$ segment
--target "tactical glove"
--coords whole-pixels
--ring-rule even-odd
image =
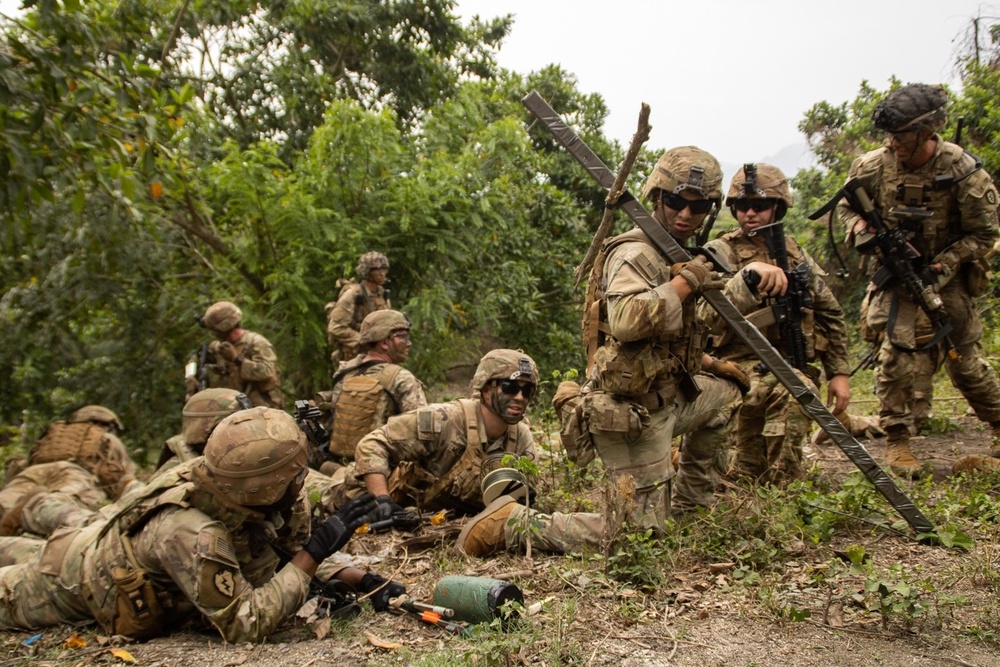
[[[373,515],[375,521],[392,519],[394,514],[403,514],[407,511],[393,501],[389,495],[381,495],[374,498],[377,505]]]
[[[389,495],[382,495],[374,498],[378,504],[373,514],[373,521],[384,525],[383,530],[387,527],[407,531],[414,531],[420,526],[420,518],[416,513],[403,508],[393,501]]]
[[[222,341],[218,347],[218,352],[221,357],[231,362],[236,362],[239,356],[234,346],[229,341]]]
[[[713,266],[709,260],[701,255],[695,257],[690,261],[673,266],[672,274],[681,276],[690,284],[693,293],[698,293],[710,289],[723,289],[726,284],[726,279],[722,274],[713,270]]]
[[[375,500],[371,494],[366,493],[352,500],[316,529],[304,547],[305,551],[319,564],[332,554],[341,549],[348,541],[358,527],[369,521],[372,513],[376,506]]]
[[[389,600],[406,594],[407,591],[404,585],[394,581],[388,580],[378,574],[370,573],[366,573],[360,582],[359,587],[362,592],[366,594],[371,594],[370,599],[374,609],[378,612],[386,612],[389,608]]]
[[[733,382],[740,390],[741,394],[745,396],[750,388],[750,378],[742,369],[739,365],[731,361],[725,361],[713,359],[711,363],[706,370],[709,373],[716,376]]]

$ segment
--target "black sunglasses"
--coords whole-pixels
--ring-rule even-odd
[[[520,391],[526,400],[530,400],[535,392],[536,385],[532,383],[522,385],[515,380],[506,379],[497,381],[497,385],[503,393],[512,396],[516,396]]]
[[[740,212],[748,212],[751,208],[756,212],[762,212],[771,210],[775,205],[775,200],[771,199],[739,199],[734,202],[733,206]]]
[[[662,197],[663,204],[672,210],[681,211],[685,208],[690,208],[692,214],[696,215],[708,213],[712,208],[715,202],[712,200],[707,199],[689,200],[678,194],[670,193],[664,193]]]

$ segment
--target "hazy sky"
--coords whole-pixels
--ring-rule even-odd
[[[652,131],[649,146],[657,149],[694,143],[714,153],[722,162],[758,161],[804,139],[796,128],[807,108],[822,100],[838,103],[854,98],[862,80],[884,89],[893,74],[904,82],[957,83],[953,68],[957,43],[974,15],[1000,16],[1000,2],[969,0],[690,0],[457,0],[456,12],[463,17],[515,14],[514,29],[500,50],[500,64],[523,74],[556,62],[577,76],[581,91],[601,94],[611,111],[605,130],[626,145],[633,134],[641,102],[650,103]],[[0,13],[16,13],[21,0],[0,0]]]
[[[883,90],[893,74],[904,82],[956,83],[953,67],[956,46],[973,15],[1000,16],[1000,4],[967,0],[706,0],[681,2],[666,0],[561,1],[555,0],[457,0],[457,11],[462,17],[515,14],[513,29],[500,51],[500,65],[524,74],[555,62],[576,75],[582,92],[601,94],[610,109],[606,132],[626,145],[633,134],[642,101],[651,105],[649,146],[656,149],[691,143],[711,151],[723,162],[759,161],[804,138],[796,127],[809,107],[824,100],[837,104],[854,98],[863,79]]]

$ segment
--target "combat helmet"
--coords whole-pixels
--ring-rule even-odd
[[[201,321],[205,327],[211,330],[222,333],[226,333],[233,330],[240,324],[242,317],[242,311],[234,304],[227,301],[220,301],[211,305],[206,311]]]
[[[737,200],[756,199],[771,199],[777,201],[775,220],[781,220],[785,215],[794,202],[788,179],[782,171],[776,166],[764,163],[747,163],[734,176],[731,182],[725,203],[732,208]]]
[[[721,205],[723,172],[719,163],[709,152],[694,146],[684,146],[670,149],[659,158],[643,189],[643,196],[649,198],[654,190],[661,189],[674,194],[689,191],[704,199],[715,200],[717,205]]]
[[[375,343],[386,339],[393,333],[400,330],[410,331],[411,325],[409,318],[401,312],[393,310],[379,310],[371,313],[365,317],[361,324],[359,343],[365,345]]]
[[[888,94],[885,99],[876,105],[872,114],[872,120],[876,128],[891,133],[919,131],[936,132],[944,127],[946,120],[947,93],[941,85],[912,84],[902,87]]]
[[[212,432],[224,418],[240,410],[252,407],[247,396],[237,390],[226,388],[208,388],[193,395],[185,404],[182,411],[182,434],[186,445],[199,449],[203,447]]]
[[[522,379],[537,384],[539,376],[536,364],[530,357],[520,350],[504,349],[497,349],[489,352],[482,358],[477,368],[470,385],[472,394],[476,396],[486,384],[492,380],[507,379]]]
[[[111,410],[105,407],[98,405],[88,405],[80,408],[73,412],[67,419],[67,423],[77,423],[90,422],[114,428],[118,432],[123,432],[124,428],[122,423],[116,414]]]
[[[204,450],[204,464],[208,479],[228,502],[247,507],[256,507],[274,504],[284,496],[288,488],[305,469],[308,462],[307,439],[292,417],[284,411],[262,406],[235,413],[223,419],[209,437]]]
[[[374,251],[363,254],[360,258],[356,267],[356,274],[360,280],[367,279],[369,274],[372,270],[385,269],[389,269],[389,262],[387,256],[381,253]]]

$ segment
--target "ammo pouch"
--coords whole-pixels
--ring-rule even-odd
[[[115,567],[112,571],[112,579],[117,593],[114,618],[114,633],[136,639],[146,639],[164,635],[164,614],[153,585],[146,575],[145,570],[141,569],[135,559],[130,539],[123,534],[121,538],[125,553],[128,567]]]
[[[971,297],[978,297],[985,293],[989,282],[991,268],[988,261],[984,259],[977,259],[962,265],[966,289]]]
[[[588,435],[592,433],[624,433],[630,438],[635,438],[645,429],[649,426],[650,420],[649,412],[644,406],[625,400],[620,400],[603,391],[593,391],[585,395],[582,405],[583,422],[586,426]]]
[[[674,366],[673,359],[656,354],[651,344],[647,342],[624,344],[610,337],[605,344],[597,350],[594,356],[594,364],[599,376],[600,387],[606,392],[620,396],[631,397],[639,397],[648,393],[656,377]]]

